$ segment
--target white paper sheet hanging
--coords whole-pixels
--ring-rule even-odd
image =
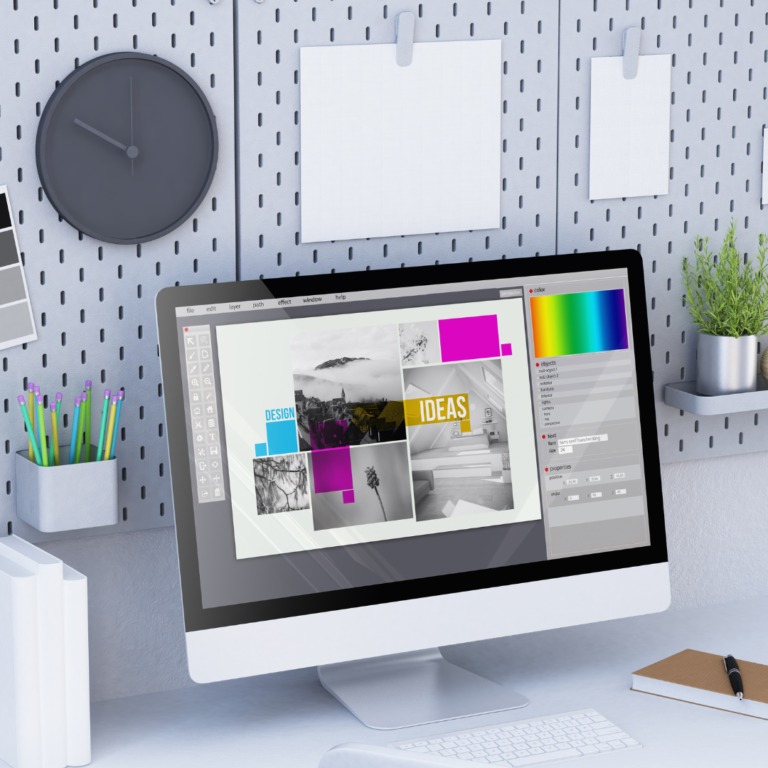
[[[599,57],[591,59],[590,147],[589,196],[591,200],[669,194],[669,172],[671,55],[640,56],[637,77],[633,79],[623,78],[623,57]]]
[[[501,121],[501,40],[415,44],[411,66],[397,67],[395,45],[335,46],[302,48],[300,53],[301,99],[301,221],[303,242],[313,242],[500,227]]]

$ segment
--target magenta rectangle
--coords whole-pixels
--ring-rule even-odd
[[[489,315],[472,317],[438,320],[442,362],[454,362],[486,358],[500,357],[500,349],[497,315]]]
[[[342,500],[344,504],[350,504],[355,502],[355,497],[354,490],[346,490],[342,492]]]
[[[318,494],[338,491],[351,490],[353,486],[350,451],[350,447],[343,447],[325,450],[312,451],[311,455],[313,482],[314,480],[314,492]]]
[[[501,352],[502,356],[511,356],[512,354],[512,347],[511,343],[506,343],[508,344],[502,344],[501,347]]]

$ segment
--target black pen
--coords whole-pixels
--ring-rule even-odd
[[[723,658],[726,671],[729,677],[730,683],[735,695],[742,701],[743,696],[743,685],[739,667],[737,661],[731,654]]]

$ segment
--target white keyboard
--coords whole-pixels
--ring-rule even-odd
[[[390,743],[389,747],[410,753],[430,753],[457,761],[457,765],[464,763],[477,763],[490,764],[497,768],[543,765],[564,760],[637,748],[641,745],[620,728],[594,710],[588,709],[551,716],[503,723],[481,729],[465,729],[444,733],[431,738]]]

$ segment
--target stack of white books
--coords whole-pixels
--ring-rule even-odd
[[[0,537],[0,759],[14,768],[58,768],[87,765],[91,761],[87,585],[87,578],[55,557],[16,536]]]

